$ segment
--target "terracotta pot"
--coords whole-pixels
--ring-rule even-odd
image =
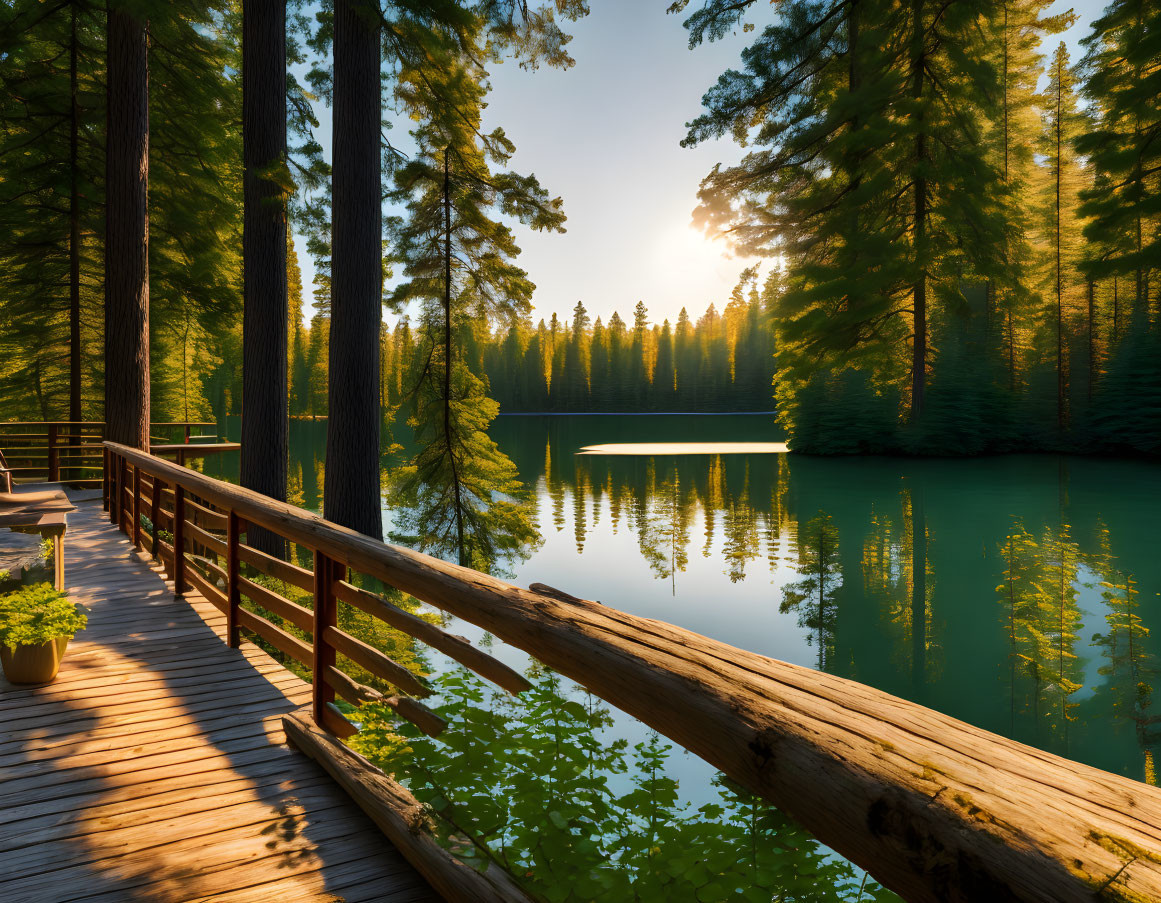
[[[38,645],[24,645],[11,648],[7,646],[0,646],[0,659],[6,679],[13,684],[41,684],[51,682],[55,677],[69,641],[70,637],[61,637]]]

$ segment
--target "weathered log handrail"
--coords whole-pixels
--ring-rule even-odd
[[[297,508],[180,468],[124,446],[107,444],[112,456],[252,523],[267,528],[337,564],[361,572],[490,631],[692,751],[748,789],[787,811],[820,839],[910,901],[1161,901],[1161,790],[1026,746],[853,681],[767,658],[660,621],[642,618],[555,591],[537,592],[409,550],[378,542]],[[333,731],[336,722],[316,709],[316,719]]]

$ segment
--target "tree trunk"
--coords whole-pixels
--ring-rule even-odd
[[[923,410],[926,368],[927,332],[926,266],[927,184],[922,169],[926,153],[923,116],[921,107],[924,73],[924,49],[923,0],[913,0],[912,8],[913,22],[912,48],[913,96],[916,106],[914,205],[914,251],[917,271],[913,291],[913,334],[912,387],[910,419],[913,424],[919,421]]]
[[[451,210],[450,187],[450,150],[445,147],[443,183],[444,234],[444,354],[443,419],[445,440],[453,482],[457,540],[458,561],[462,565],[466,565],[465,554],[462,497],[456,457],[456,450],[451,425],[452,324],[451,305]]]
[[[1064,161],[1063,157],[1062,114],[1063,74],[1062,68],[1057,73],[1055,140],[1056,164],[1055,187],[1055,289],[1057,401],[1058,429],[1063,433],[1066,425],[1065,385],[1062,300],[1063,286],[1062,255],[1062,178]]]
[[[1095,282],[1089,278],[1087,285],[1088,355],[1088,376],[1087,397],[1090,404],[1093,398],[1096,373],[1095,300]]]
[[[1113,281],[1113,346],[1119,342],[1120,334],[1120,325],[1118,289],[1118,278],[1114,274]]]
[[[81,377],[80,284],[80,225],[78,155],[79,131],[79,109],[77,97],[78,49],[76,3],[70,5],[70,167],[70,189],[69,212],[70,227],[69,250],[70,275],[69,280],[70,294],[69,317],[70,332],[69,355],[69,407],[68,420],[82,421]],[[77,444],[80,439],[70,439],[70,444]],[[74,434],[79,431],[69,430]]]
[[[111,4],[108,13],[107,38],[107,103],[105,309],[105,404],[106,438],[140,449],[149,449],[150,397],[148,242],[149,97],[148,23]]]
[[[242,35],[244,206],[243,256],[244,285],[243,372],[240,479],[242,485],[283,502],[286,498],[288,456],[287,335],[287,231],[285,189],[270,176],[284,165],[287,151],[285,0],[244,0]],[[269,532],[255,528],[247,532],[247,543],[271,554],[285,556],[285,542]]]
[[[334,12],[334,138],[332,264],[332,303],[329,360],[329,409],[324,500],[325,518],[376,538],[382,538],[380,502],[380,410],[377,390],[380,364],[379,343],[382,295],[379,19],[377,9],[357,0],[336,0]]]
[[[848,147],[848,151],[844,156],[847,180],[850,190],[851,202],[849,203],[850,217],[846,242],[848,251],[846,256],[847,264],[852,266],[855,262],[849,253],[849,247],[859,239],[859,209],[857,197],[861,181],[861,168],[863,155]],[[859,15],[858,0],[850,0],[847,12],[847,92],[850,97],[854,97],[860,89],[859,43]],[[848,126],[852,139],[856,139],[860,127],[857,102],[852,107],[852,114]],[[852,306],[849,292],[844,299],[844,309],[849,312]]]

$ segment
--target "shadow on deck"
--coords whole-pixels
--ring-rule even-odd
[[[72,642],[56,682],[44,687],[18,688],[0,679],[0,899],[7,901],[280,901],[426,901],[440,899],[321,768],[286,745],[280,716],[309,703],[311,687],[250,643],[231,650],[223,641],[225,618],[195,591],[175,600],[171,586],[105,517],[98,502],[82,502],[70,518],[67,573],[70,595],[89,610],[89,627]]]

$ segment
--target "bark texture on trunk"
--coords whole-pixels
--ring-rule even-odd
[[[243,134],[244,198],[243,264],[244,276],[243,377],[240,478],[242,485],[284,502],[286,497],[288,454],[287,328],[288,288],[286,255],[287,227],[285,191],[277,181],[267,177],[284,164],[287,150],[285,0],[245,0],[243,7]],[[274,555],[284,555],[285,545],[277,536],[255,529],[247,534],[248,543]]]
[[[380,475],[379,341],[382,295],[379,17],[375,7],[357,0],[336,0],[334,8],[333,161],[332,194],[332,302],[329,359],[329,408],[323,514],[326,518],[375,538],[381,538]]]
[[[78,156],[79,134],[78,76],[78,56],[77,15],[76,4],[72,4],[70,11],[70,136],[69,143],[70,165],[70,185],[69,218],[70,222],[69,255],[70,272],[69,281],[70,294],[69,311],[70,336],[69,345],[69,407],[68,420],[82,421],[81,374],[80,286],[80,222]],[[80,439],[71,439],[69,444],[77,444]]]
[[[927,182],[922,170],[926,157],[925,127],[921,108],[925,71],[923,0],[913,0],[912,8],[913,24],[912,48],[913,96],[916,106],[915,164],[917,173],[914,184],[914,248],[917,270],[913,291],[913,332],[911,422],[916,424],[922,416],[925,393],[927,343],[926,240],[927,214]]]
[[[108,15],[107,38],[107,106],[105,304],[105,417],[107,438],[136,448],[149,449],[150,397],[148,229],[149,110],[148,23],[111,4]]]

